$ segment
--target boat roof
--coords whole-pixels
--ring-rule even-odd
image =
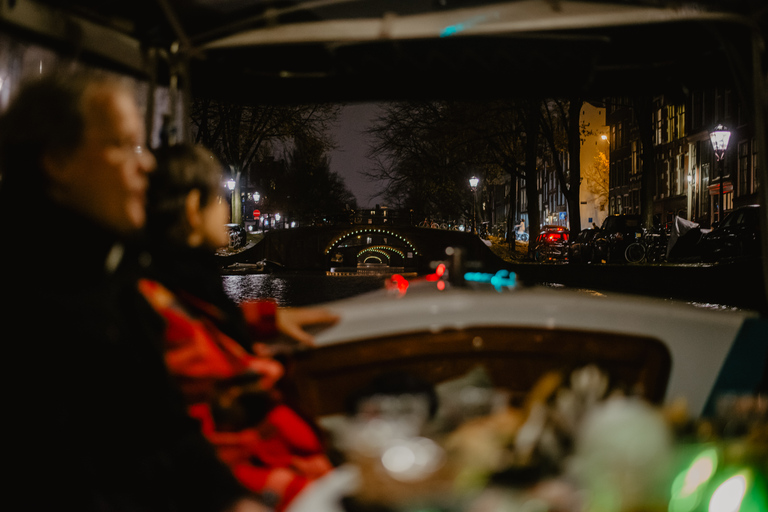
[[[516,95],[602,97],[609,94],[643,92],[682,94],[695,84],[728,81],[728,60],[737,59],[738,73],[748,71],[755,37],[765,34],[765,8],[749,1],[683,3],[656,1],[588,1],[534,0],[492,1],[462,0],[377,1],[331,0],[272,1],[254,0],[142,0],[133,2],[86,0],[19,0],[2,6],[2,19],[6,25],[38,36],[67,43],[82,58],[90,58],[141,74],[147,73],[146,48],[159,48],[170,64],[175,58],[188,63],[195,94],[241,101],[373,101],[420,97],[481,98]],[[106,45],[107,31],[115,37]]]

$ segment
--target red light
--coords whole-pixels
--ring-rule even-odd
[[[399,294],[404,294],[408,288],[409,284],[408,280],[399,274],[394,274],[391,278],[390,283],[394,284],[394,287],[401,293]],[[387,289],[393,287],[388,283]]]
[[[439,281],[445,272],[446,268],[445,264],[440,263],[433,274],[429,274],[425,276],[425,280],[431,282],[435,281]]]
[[[441,291],[442,291],[445,289],[446,285],[445,286],[445,281],[439,280],[436,285],[438,290]]]

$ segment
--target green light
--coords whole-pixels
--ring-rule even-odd
[[[671,497],[668,512],[690,512],[695,509],[701,500],[707,484],[715,473],[718,465],[717,451],[713,448],[705,450],[698,455],[686,469],[677,475],[673,482],[671,490]]]
[[[745,473],[739,473],[729,478],[717,487],[710,500],[708,510],[710,512],[739,512],[747,489],[747,478]]]

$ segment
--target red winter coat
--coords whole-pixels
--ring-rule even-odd
[[[308,483],[328,472],[331,466],[320,441],[311,427],[290,408],[279,402],[279,395],[274,386],[284,373],[282,365],[273,359],[257,357],[218,329],[212,320],[217,314],[216,307],[185,295],[183,300],[155,280],[142,279],[138,288],[166,322],[165,341],[165,359],[170,372],[181,388],[189,405],[189,414],[200,421],[203,433],[216,448],[219,456],[231,469],[238,480],[247,488],[262,495],[279,510],[283,510]],[[262,419],[254,424],[232,426],[217,418],[215,411],[236,411],[237,397],[250,392],[260,393],[271,398]],[[256,336],[276,335],[274,320],[276,305],[271,301],[254,301],[241,304],[250,332]]]

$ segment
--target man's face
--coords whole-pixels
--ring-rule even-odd
[[[53,174],[54,197],[58,201],[117,233],[125,235],[136,232],[144,226],[148,175],[155,167],[154,157],[142,146],[144,139],[143,122],[133,98],[128,92],[111,86],[94,85],[83,100],[85,126],[81,145],[52,165],[56,170]]]

